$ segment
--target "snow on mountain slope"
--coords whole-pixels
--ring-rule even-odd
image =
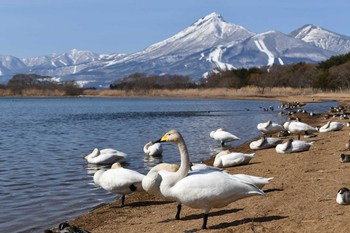
[[[308,24],[288,34],[293,37],[314,45],[323,49],[329,50],[340,54],[349,53],[350,51],[350,37],[333,32],[311,24]]]
[[[226,49],[224,54],[222,54],[222,62],[229,63],[236,67],[252,67],[257,66],[259,67],[266,66],[270,67],[274,64],[286,64],[296,62],[309,62],[314,63],[325,60],[336,53],[316,47],[298,39],[286,35],[280,32],[274,31],[270,31],[264,33],[258,34],[235,46]]]

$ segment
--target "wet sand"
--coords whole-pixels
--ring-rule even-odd
[[[133,193],[126,197],[126,204],[123,208],[119,206],[119,200],[98,208],[69,222],[71,224],[95,233],[126,232],[252,232],[347,232],[350,228],[350,206],[339,205],[335,202],[337,191],[342,187],[350,187],[350,163],[339,163],[340,153],[350,153],[344,146],[350,138],[350,127],[345,126],[341,131],[322,133],[317,133],[317,137],[302,139],[315,142],[309,151],[291,154],[278,154],[274,148],[254,151],[250,150],[248,143],[232,149],[234,151],[256,153],[256,157],[252,159],[248,165],[233,167],[226,169],[229,173],[239,173],[267,177],[274,177],[270,184],[266,185],[263,189],[266,193],[265,197],[260,196],[252,197],[236,201],[221,209],[212,209],[209,215],[208,224],[209,230],[201,230],[202,220],[201,210],[183,206],[180,220],[174,220],[176,209],[176,203],[163,200],[144,192]],[[320,126],[327,122],[323,114],[311,117],[307,114],[298,114],[302,121],[315,126]],[[299,99],[294,98],[293,101],[309,102],[316,101],[313,99],[300,97]],[[344,105],[350,105],[350,96],[342,98]],[[340,121],[346,123],[350,120],[342,120],[332,117],[331,121]],[[298,137],[292,135],[281,138],[285,139]],[[211,165],[213,161],[210,159],[204,163]]]

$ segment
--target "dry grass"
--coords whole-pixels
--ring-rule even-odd
[[[276,99],[288,101],[292,98],[294,102],[301,98],[306,98],[315,101],[335,99],[341,100],[350,98],[349,94],[350,90],[335,92],[325,92],[317,89],[307,88],[292,88],[288,87],[284,88],[266,88],[263,90],[257,87],[245,87],[240,89],[217,88],[207,89],[187,89],[165,90],[160,90],[156,89],[152,90],[128,91],[116,90],[85,90],[83,94],[84,95],[100,97],[152,97],[175,98],[212,98],[235,99]]]

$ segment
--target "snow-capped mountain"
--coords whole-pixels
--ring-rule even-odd
[[[30,58],[20,59],[9,56],[0,56],[0,82],[5,82],[16,73],[33,73],[55,77],[64,80],[74,80],[86,86],[103,87],[108,87],[113,81],[136,72],[155,75],[170,74],[187,75],[194,79],[199,79],[216,68],[223,69],[229,69],[257,67],[265,66],[270,67],[275,64],[286,64],[298,62],[306,62],[315,63],[325,60],[330,57],[350,51],[350,41],[349,37],[334,33],[312,25],[308,25],[294,31],[287,35],[277,31],[271,31],[259,34],[251,32],[240,26],[225,22],[219,14],[212,13],[200,19],[184,30],[165,40],[151,45],[142,51],[132,54],[98,54],[88,51],[81,51],[74,49],[66,53]]]
[[[322,28],[311,24],[308,24],[288,34],[293,37],[314,45],[323,49],[329,50],[340,54],[349,53],[350,51],[350,37],[339,34]]]

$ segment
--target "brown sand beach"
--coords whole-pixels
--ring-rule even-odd
[[[302,139],[315,142],[309,151],[283,155],[276,152],[274,148],[255,151],[256,157],[247,165],[232,167],[225,170],[230,173],[243,173],[251,175],[275,178],[269,184],[263,187],[267,196],[256,196],[236,201],[221,209],[212,209],[209,214],[208,225],[209,230],[201,230],[202,220],[201,210],[183,206],[180,220],[174,220],[176,209],[176,203],[163,200],[155,197],[145,192],[134,193],[127,196],[125,206],[120,208],[118,200],[100,207],[69,222],[69,223],[94,233],[125,232],[230,232],[348,232],[350,228],[350,206],[338,205],[335,200],[337,192],[341,187],[350,187],[350,163],[340,163],[339,158],[341,153],[350,153],[344,148],[349,138],[350,127],[345,126],[341,131],[322,133],[317,133],[317,137]],[[314,126],[320,126],[327,122],[323,114],[311,117],[307,114],[298,114],[302,121]],[[252,153],[247,143],[231,150]],[[288,100],[306,102],[315,101],[315,96],[310,97],[294,98]],[[325,99],[342,99],[342,105],[350,106],[350,97],[336,98],[322,98]],[[331,118],[332,121],[341,121],[345,123],[350,120],[341,120],[337,118]],[[213,160],[209,159],[206,164],[212,165]],[[282,138],[297,138],[293,135]]]

